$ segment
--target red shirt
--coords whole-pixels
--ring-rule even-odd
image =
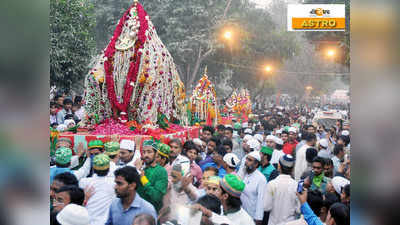
[[[287,142],[283,145],[283,149],[282,149],[285,154],[292,154],[293,150],[297,147],[295,146],[299,143],[295,140],[292,142]]]

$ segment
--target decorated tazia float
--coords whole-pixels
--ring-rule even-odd
[[[136,1],[128,8],[120,19],[112,37],[109,43],[85,79],[84,107],[87,114],[79,124],[78,132],[63,133],[58,136],[67,136],[73,139],[85,142],[95,138],[109,139],[109,136],[115,134],[141,142],[145,139],[152,137],[163,140],[177,137],[185,139],[191,136],[198,137],[199,127],[187,127],[188,120],[185,102],[185,89],[177,71],[172,57],[158,36],[152,22],[140,3]]]
[[[221,120],[222,125],[223,124],[231,124],[232,119],[240,120],[243,121],[247,121],[248,117],[251,113],[251,99],[249,91],[246,89],[242,89],[238,92],[234,91],[228,99],[226,100],[225,105],[223,110],[224,116]]]
[[[219,117],[218,103],[214,86],[208,78],[207,73],[207,68],[206,66],[204,74],[197,84],[194,90],[190,99],[189,106],[190,111],[189,118],[192,125],[198,123],[204,123],[208,125],[217,126]]]

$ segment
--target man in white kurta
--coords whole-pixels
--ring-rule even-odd
[[[108,218],[109,208],[112,202],[115,197],[114,184],[115,186],[114,177],[107,175],[109,171],[110,164],[110,160],[108,156],[104,154],[100,154],[95,156],[93,160],[94,175],[89,178],[84,178],[79,181],[80,188],[85,189],[93,188],[93,194],[87,202],[86,207],[88,211],[91,225],[104,225]]]
[[[296,158],[294,172],[294,177],[296,181],[299,181],[302,175],[307,169],[308,163],[307,165],[306,156],[306,150],[311,147],[314,147],[316,143],[316,135],[311,133],[307,133],[302,135],[307,135],[305,138],[306,142],[296,153]]]
[[[280,225],[296,219],[296,215],[300,213],[300,203],[296,195],[297,187],[297,183],[290,175],[292,171],[294,163],[294,158],[290,155],[283,155],[279,161],[278,168],[280,175],[276,178],[268,183],[265,190],[264,199],[264,210],[270,212],[269,220],[268,221],[268,225]]]
[[[265,177],[257,168],[260,166],[261,158],[259,151],[254,151],[249,153],[246,157],[245,168],[239,171],[239,177],[242,178],[245,184],[245,188],[242,193],[240,197],[242,204],[243,209],[245,209],[250,216],[254,219],[256,223],[262,222],[264,213],[263,208],[263,202],[265,189],[267,182]]]

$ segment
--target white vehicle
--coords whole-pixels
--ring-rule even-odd
[[[313,119],[313,124],[315,125],[319,125],[317,124],[323,125],[328,129],[331,127],[336,125],[336,121],[340,119],[342,120],[346,119],[345,118],[342,113],[339,112],[335,110],[330,110],[332,111],[320,111],[316,113]]]

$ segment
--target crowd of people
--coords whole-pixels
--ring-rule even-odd
[[[85,111],[83,105],[83,100],[82,96],[76,95],[73,99],[64,93],[58,93],[50,103],[50,127],[59,131],[64,131],[69,128],[73,127],[81,121],[85,115]]]
[[[73,147],[70,139],[58,138],[55,153],[50,166],[50,196],[51,224],[86,225],[110,225],[197,224],[218,224],[249,225],[253,224],[276,225],[286,224],[290,225],[305,224],[350,225],[350,125],[348,121],[338,120],[335,126],[329,127],[311,123],[312,111],[307,108],[294,105],[293,107],[269,107],[258,111],[256,115],[247,121],[233,120],[231,124],[202,127],[199,138],[191,140],[172,139],[166,144],[153,139],[144,141],[140,150],[134,141],[113,136],[111,141],[104,143],[100,140],[89,141],[88,146],[78,145]],[[50,124],[59,126],[69,120],[75,121],[81,119],[83,109],[79,95],[73,100],[59,95],[50,106]]]

